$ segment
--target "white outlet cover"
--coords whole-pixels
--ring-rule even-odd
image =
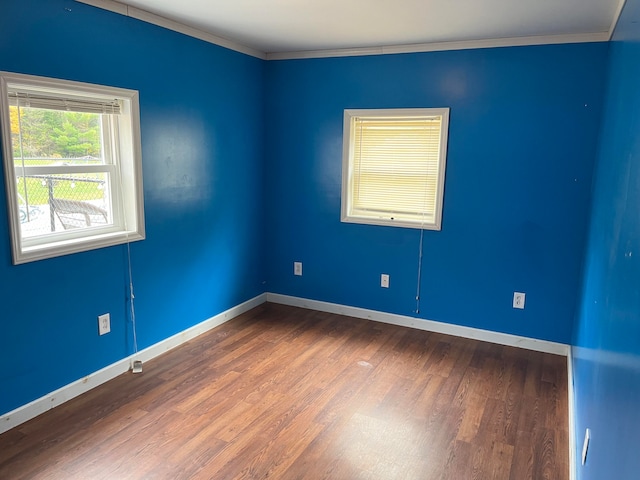
[[[518,309],[524,309],[525,307],[525,293],[519,292],[514,292],[513,299],[513,308]]]
[[[294,275],[301,276],[302,276],[302,262],[294,262]]]
[[[106,334],[110,332],[110,314],[109,313],[98,316],[99,335],[103,335]]]
[[[389,288],[389,275],[387,274],[381,274],[381,287],[385,288]]]

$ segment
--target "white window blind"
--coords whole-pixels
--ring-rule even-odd
[[[9,105],[22,107],[90,113],[105,114],[121,114],[121,102],[117,99],[106,99],[75,97],[65,94],[53,96],[29,92],[23,92],[16,90],[9,90],[8,95]]]
[[[343,221],[401,226],[430,229],[440,229],[448,118],[448,109],[383,110],[345,111],[345,144],[345,163],[343,183]]]

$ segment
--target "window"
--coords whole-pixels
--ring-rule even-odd
[[[5,178],[14,264],[18,264],[127,242],[144,238],[144,226],[138,96],[137,91],[4,72],[0,72],[0,108]]]
[[[342,210],[342,222],[348,222],[439,230],[441,226],[449,108],[429,109],[355,110],[344,110]]]

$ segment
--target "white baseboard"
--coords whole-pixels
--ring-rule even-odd
[[[559,343],[468,327],[411,317],[326,302],[272,293],[267,293],[267,301],[271,302],[360,318],[411,328],[478,340],[537,351],[565,356],[569,355],[569,345]]]
[[[570,480],[576,480],[576,453],[574,395],[572,349],[570,345],[491,331],[405,316],[348,306],[278,294],[267,293],[267,301],[271,302],[343,315],[412,328],[479,340],[493,343],[560,355],[567,357],[568,386],[568,411]]]
[[[488,342],[566,356],[570,359],[570,345],[468,327],[354,307],[272,293],[264,293],[153,345],[137,353],[118,361],[16,409],[0,416],[0,434],[5,432],[114,378],[130,369],[134,360],[148,361],[244,313],[266,301],[343,315],[412,328],[479,340]],[[571,446],[573,417],[573,402],[572,379],[570,380],[569,388],[570,396],[570,448],[575,449],[575,445]],[[572,368],[569,364],[569,374],[572,378]]]
[[[243,303],[225,311],[200,323],[151,346],[133,355],[122,359],[82,378],[16,409],[0,416],[0,434],[5,432],[39,415],[128,371],[134,360],[148,361],[240,315],[265,302],[268,295],[261,294]]]

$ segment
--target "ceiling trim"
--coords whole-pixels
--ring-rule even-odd
[[[264,60],[267,58],[265,53],[239,43],[184,24],[152,13],[147,11],[118,2],[114,0],[74,0],[77,2],[85,4],[120,14],[168,29],[220,46]]]
[[[626,0],[620,0],[619,5],[609,31],[591,33],[542,36],[516,37],[480,40],[414,44],[402,45],[302,51],[266,53],[239,43],[152,13],[144,10],[121,3],[115,0],[74,0],[78,2],[106,10],[143,21],[223,47],[264,60],[281,60],[357,56],[430,52],[439,51],[539,45],[574,43],[605,42],[610,40]]]
[[[519,37],[496,39],[449,42],[415,44],[392,46],[369,47],[345,49],[322,50],[275,53],[270,53],[266,55],[267,60],[277,60],[300,59],[334,57],[395,54],[404,53],[415,53],[456,50],[539,45],[574,43],[605,42],[609,39],[609,32],[594,32],[596,33]]]
[[[619,2],[610,28],[608,34],[608,39],[606,40],[611,40],[613,36],[618,22],[624,7],[626,3],[626,0],[619,0]]]

